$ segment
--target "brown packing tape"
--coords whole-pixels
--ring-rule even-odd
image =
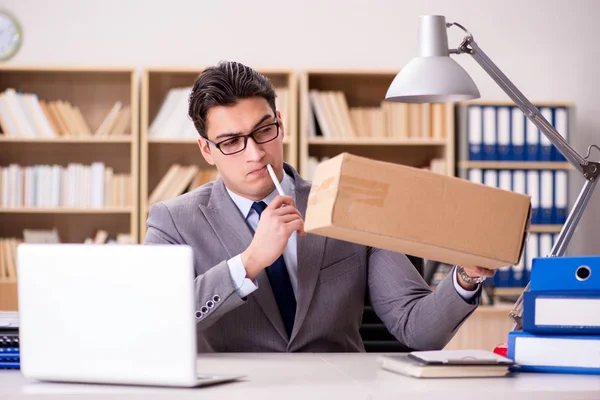
[[[374,181],[350,176],[344,176],[340,183],[340,189],[351,203],[362,203],[378,207],[383,207],[387,198],[389,191],[389,184]]]

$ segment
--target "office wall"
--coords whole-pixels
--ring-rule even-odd
[[[403,1],[399,0],[254,0],[205,1],[199,0],[140,1],[128,0],[0,0],[0,8],[7,8],[17,15],[23,25],[25,45],[11,62],[17,64],[97,65],[173,66],[205,65],[224,59],[234,59],[256,66],[400,68],[413,56],[416,43],[417,16],[423,14],[441,14],[466,26],[484,50],[531,100],[568,100],[577,103],[577,135],[571,139],[577,151],[585,153],[589,144],[600,143],[600,74],[596,71],[600,61],[600,48],[597,43],[600,33],[600,2],[593,0],[500,1],[458,0]],[[570,253],[597,254],[600,231],[600,193],[596,193],[573,240]],[[505,95],[468,55],[455,58],[472,75],[485,99],[507,99]],[[449,33],[451,45],[458,44],[463,35],[454,27]],[[582,180],[575,179],[571,197],[576,196]],[[600,152],[594,152],[594,159],[600,159]]]

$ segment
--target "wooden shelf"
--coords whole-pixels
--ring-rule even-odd
[[[524,290],[524,288],[520,287],[500,287],[494,289],[494,295],[497,296],[519,296]],[[509,306],[508,310],[509,312],[512,307],[513,306]]]
[[[446,146],[446,140],[420,139],[416,138],[412,139],[380,138],[366,138],[344,139],[331,139],[311,138],[307,140],[309,145],[321,145],[325,146],[330,145],[354,145],[377,146]]]
[[[32,207],[12,208],[0,207],[0,213],[3,214],[72,214],[134,214],[138,212],[135,207],[111,208],[42,208]]]
[[[556,233],[560,232],[563,226],[564,225],[557,224],[559,225],[549,225],[533,224],[531,225],[530,226],[530,232],[543,233]]]
[[[516,161],[460,161],[458,164],[459,168],[468,169],[472,168],[489,169],[517,169],[524,170],[533,169],[537,170],[550,169],[556,170],[557,169],[563,170],[574,169],[570,163],[566,162],[538,162]]]
[[[320,136],[309,136],[310,119],[315,119],[314,123],[318,125],[318,118],[314,117],[310,92],[314,90],[325,92],[343,92],[347,105],[350,109],[365,108],[381,108],[388,88],[399,70],[385,69],[332,69],[308,69],[300,73],[299,92],[300,96],[299,153],[300,174],[310,181],[315,163],[327,157],[333,157],[343,152],[347,152],[373,159],[416,167],[428,167],[432,159],[443,159],[447,175],[454,175],[454,111],[451,103],[444,104],[439,114],[441,118],[430,117],[429,122],[439,123],[444,134],[442,139],[430,139],[413,133],[410,123],[407,129],[409,137],[395,136],[397,137],[366,136],[375,129],[372,125],[360,130],[355,127],[357,119],[349,121],[355,131],[362,136],[354,138],[337,138],[343,130],[333,130],[332,137],[326,139]],[[343,118],[338,112],[322,111],[333,126],[340,125]],[[396,126],[390,120],[385,121],[386,126]],[[366,113],[364,119],[373,117]],[[402,129],[395,134],[402,135]],[[418,118],[419,124],[424,120]],[[327,103],[324,97],[321,101]],[[415,115],[408,111],[408,115]]]
[[[476,99],[474,100],[463,101],[456,104],[463,105],[478,105],[501,106],[512,106],[517,107],[516,103],[509,100],[492,100]],[[530,101],[536,108],[543,107],[575,107],[575,102],[554,101]]]
[[[0,142],[10,143],[45,144],[120,144],[124,143],[127,144],[131,144],[133,140],[131,136],[119,136],[102,138],[100,137],[68,137],[46,138],[20,138],[8,137],[0,135]]]
[[[28,167],[43,165],[58,165],[64,167],[70,164],[89,165],[94,162],[101,162],[115,174],[131,176],[131,206],[111,208],[44,208],[40,207],[0,208],[2,219],[0,226],[0,237],[22,237],[24,229],[57,229],[62,242],[81,243],[88,237],[93,237],[98,230],[106,230],[111,238],[119,234],[129,234],[134,242],[138,242],[139,218],[138,204],[139,126],[139,80],[135,67],[56,66],[0,65],[0,93],[11,87],[18,92],[35,94],[40,99],[49,102],[63,100],[78,108],[91,131],[95,132],[117,102],[131,110],[128,134],[116,136],[70,136],[25,138],[0,136],[0,166],[5,167],[12,164]]]
[[[197,139],[191,138],[148,138],[147,142],[150,144],[189,144],[198,145]]]
[[[146,228],[146,220],[148,212],[148,198],[160,180],[174,163],[182,165],[196,165],[201,169],[211,168],[202,157],[195,138],[187,138],[149,137],[149,129],[165,98],[172,88],[181,88],[193,86],[195,79],[205,67],[159,67],[146,69],[143,73],[141,86],[140,167],[140,200],[139,221],[140,241],[143,242]],[[282,113],[283,124],[285,128],[284,151],[284,160],[296,168],[298,163],[297,148],[297,78],[295,73],[292,69],[282,68],[258,68],[257,71],[265,75],[272,83],[276,89],[284,87],[288,89],[286,101],[288,111]]]
[[[198,146],[197,139],[193,138],[148,138],[148,145],[161,144],[183,144],[187,145],[188,144]],[[291,141],[286,137],[283,141],[284,144],[289,145]]]

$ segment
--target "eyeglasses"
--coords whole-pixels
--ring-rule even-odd
[[[220,150],[225,155],[230,155],[242,152],[246,148],[248,139],[251,137],[258,144],[263,144],[272,141],[278,137],[279,133],[279,121],[259,127],[259,128],[246,135],[242,135],[229,138],[217,143],[211,141],[205,138],[207,142],[212,144]]]

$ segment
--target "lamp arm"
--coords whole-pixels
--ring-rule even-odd
[[[549,257],[564,255],[567,247],[575,230],[594,191],[600,171],[600,163],[588,161],[589,151],[593,146],[588,149],[588,153],[585,158],[575,151],[569,144],[553,127],[540,112],[502,72],[481,49],[473,39],[472,35],[456,22],[447,26],[456,25],[468,33],[458,49],[449,51],[456,54],[466,53],[471,55],[475,60],[494,80],[507,94],[523,112],[526,117],[531,120],[561,153],[583,176],[586,181],[566,220],[552,249]],[[523,294],[522,292],[509,314],[515,323],[512,330],[522,330],[522,308]],[[529,282],[524,291],[529,291]]]
[[[540,112],[486,55],[471,37],[467,37],[459,49],[460,52],[468,52],[478,63],[507,94],[523,112],[528,119],[539,128],[542,133],[547,137],[574,167],[583,173],[588,163],[582,156],[573,149],[570,145],[554,128],[545,118]]]

